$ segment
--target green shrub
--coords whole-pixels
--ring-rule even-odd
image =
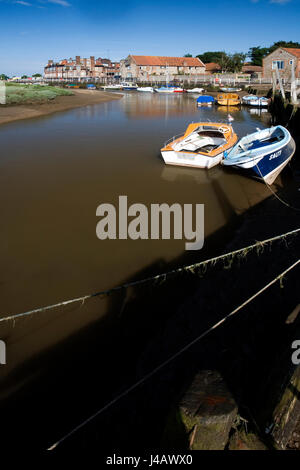
[[[6,91],[8,93],[6,94],[7,104],[17,104],[41,102],[46,102],[54,99],[58,96],[68,96],[73,95],[72,91],[66,90],[62,88],[51,87],[47,86],[33,85],[25,85],[8,83]]]

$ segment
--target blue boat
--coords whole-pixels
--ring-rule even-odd
[[[221,163],[226,166],[233,166],[243,170],[248,175],[264,181],[269,185],[273,183],[279,174],[291,159],[295,153],[296,145],[294,140],[287,129],[281,126],[275,126],[263,130],[259,130],[254,133],[244,137],[232,148],[228,154],[224,154],[224,159]]]
[[[200,106],[210,106],[214,103],[215,99],[211,96],[207,95],[202,95],[197,98],[197,105]]]

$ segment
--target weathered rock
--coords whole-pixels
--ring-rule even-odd
[[[237,431],[230,437],[229,447],[228,445],[229,450],[269,450],[266,446],[259,438],[256,434],[252,433],[247,433],[244,431]]]
[[[237,415],[238,408],[221,375],[216,371],[201,371],[196,376],[191,385],[177,406],[171,411],[166,428],[165,432],[163,445],[173,447],[188,448],[192,450],[223,450],[227,444],[231,427]]]
[[[298,449],[300,442],[300,366],[295,368],[294,372],[284,388],[281,398],[274,410],[270,433],[276,445],[281,449],[293,448]]]

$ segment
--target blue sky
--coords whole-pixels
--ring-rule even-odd
[[[125,57],[130,53],[139,54],[180,56],[188,52],[194,55],[210,50],[242,51],[246,53],[251,46],[267,46],[278,40],[300,41],[300,0],[215,0],[211,1],[155,0],[148,1],[126,0],[97,1],[93,0],[0,0],[0,72],[10,75],[31,74],[35,72],[41,72],[48,59],[59,59],[72,57],[79,55],[86,57],[93,55],[118,60]]]

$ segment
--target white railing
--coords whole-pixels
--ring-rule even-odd
[[[175,135],[164,143],[164,146],[166,146],[177,139],[184,136],[185,133],[180,133],[182,134]]]

